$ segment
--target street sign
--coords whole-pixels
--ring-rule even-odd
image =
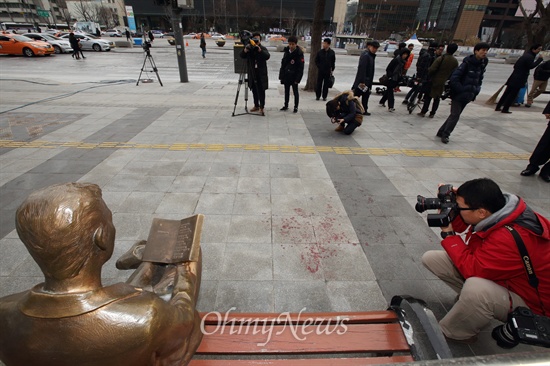
[[[50,14],[48,10],[37,9],[37,13],[39,17],[47,17],[45,18],[49,17]]]

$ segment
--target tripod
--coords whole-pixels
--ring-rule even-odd
[[[136,85],[137,86],[138,86],[141,79],[141,76],[144,71],[147,73],[147,69],[145,71],[146,61],[149,60],[151,66],[156,75],[161,86],[163,86],[162,82],[158,73],[158,70],[149,49],[150,45],[145,49],[146,54],[143,63]]]
[[[254,73],[248,74],[248,58],[243,63],[241,70],[239,74],[239,78],[237,90],[235,98],[234,107],[233,111],[232,116],[236,116],[248,114],[262,116],[258,114],[248,112],[247,102],[248,104],[248,83],[250,77],[254,83],[254,77],[255,77]],[[245,88],[244,94],[245,104],[245,112],[237,114],[235,112],[237,105],[241,86],[246,83]]]

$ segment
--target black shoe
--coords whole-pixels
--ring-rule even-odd
[[[442,138],[441,136],[441,142],[445,143],[443,144],[448,144],[449,140],[449,137],[447,137],[443,136]]]
[[[320,101],[320,97],[316,97],[317,102],[319,99]]]
[[[520,175],[525,176],[530,176],[535,174],[539,169],[540,168],[536,167],[528,166],[527,168],[520,173]]]
[[[288,107],[287,106],[283,106],[280,110],[280,111],[284,111],[288,110]]]
[[[404,104],[408,104],[409,103],[408,100],[405,100],[401,103]]]
[[[324,99],[323,97],[323,101],[326,101],[327,100],[326,96]]]
[[[429,116],[429,118],[434,118],[435,114],[430,113]]]
[[[502,110],[501,109],[500,107],[496,107],[495,110],[496,111],[498,112]]]
[[[440,137],[441,138],[443,136],[441,131],[438,131],[436,135],[436,137]]]
[[[293,112],[293,113],[297,113],[298,111],[298,107],[294,107]]]
[[[372,114],[366,111],[362,114],[364,115],[369,116]]]
[[[550,174],[541,174],[543,173],[539,174],[539,177],[546,182],[550,182]]]
[[[513,113],[507,110],[502,110],[501,113],[507,114],[511,114]]]

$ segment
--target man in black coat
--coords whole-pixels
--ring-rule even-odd
[[[284,96],[285,100],[284,105],[280,110],[285,112],[288,108],[290,93],[290,87],[292,87],[294,98],[294,113],[298,112],[299,97],[298,86],[302,78],[304,69],[304,56],[301,48],[297,44],[298,41],[296,36],[290,36],[288,39],[288,46],[284,48],[284,52],[279,73],[279,79],[284,86],[285,93]]]
[[[322,48],[316,55],[315,59],[315,63],[318,69],[316,89],[316,100],[319,100],[322,95],[323,100],[326,100],[328,93],[330,78],[335,68],[335,52],[330,48],[331,40],[330,38],[325,38],[322,44]]]
[[[530,70],[538,66],[543,60],[540,56],[535,62],[535,58],[542,49],[541,44],[534,44],[518,59],[514,65],[514,69],[506,83],[506,88],[502,96],[498,102],[495,111],[502,111],[500,112],[510,114],[509,108],[513,103],[517,96],[521,88],[523,88],[526,84],[529,76]]]
[[[362,104],[365,111],[364,115],[371,115],[368,111],[368,102],[372,87],[374,77],[376,52],[380,46],[379,42],[375,41],[367,42],[367,50],[364,51],[360,57],[355,80],[351,88],[353,91],[355,96],[362,96]]]
[[[527,176],[534,175],[539,169],[539,165],[544,165],[539,175],[545,182],[550,182],[550,121],[545,131],[539,141],[529,160],[529,164],[525,170],[520,173],[523,176]],[[549,101],[542,113],[550,120],[550,102]]]
[[[462,112],[468,103],[474,100],[480,91],[485,70],[488,63],[486,56],[490,47],[489,44],[481,42],[475,45],[474,50],[474,54],[466,57],[458,68],[451,74],[450,81],[452,102],[451,103],[451,112],[449,116],[437,132],[436,136],[441,138],[441,141],[446,144],[449,142],[449,137],[456,126]]]
[[[254,101],[254,107],[249,111],[253,112],[260,111],[260,115],[265,115],[264,111],[265,101],[265,92],[268,88],[268,78],[267,61],[270,57],[268,50],[260,43],[261,37],[260,33],[254,32],[251,41],[240,53],[240,58],[247,59],[248,85],[252,92]]]

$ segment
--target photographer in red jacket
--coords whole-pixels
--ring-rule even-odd
[[[444,251],[439,250],[429,251],[423,255],[422,262],[426,267],[459,294],[458,300],[440,323],[443,332],[448,339],[470,344],[477,340],[477,334],[494,318],[506,322],[508,314],[518,306],[528,306],[534,313],[550,316],[550,221],[535,212],[520,198],[511,194],[503,193],[495,182],[485,177],[465,182],[456,191],[456,201],[459,213],[448,227],[442,227],[442,244]],[[523,241],[530,258],[530,265],[539,281],[537,289],[530,285],[525,264],[514,237],[508,227],[514,228]]]

